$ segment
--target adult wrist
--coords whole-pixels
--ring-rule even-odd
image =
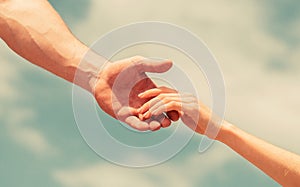
[[[75,63],[72,63],[70,66],[71,69],[75,70],[74,72],[74,76],[73,83],[85,89],[93,94],[94,92],[94,88],[99,78],[99,76],[103,70],[106,63],[110,63],[108,60],[103,57],[92,50],[87,48],[83,53],[79,51],[79,55],[81,53],[78,60],[75,60]]]

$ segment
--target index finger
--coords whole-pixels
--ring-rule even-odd
[[[165,87],[166,86],[162,86],[160,87],[147,90],[146,91],[139,94],[138,96],[141,98],[146,98],[155,97],[160,94],[165,93],[178,93],[177,91],[171,88]]]
[[[160,94],[161,92],[162,94],[162,90],[159,88],[154,88],[152,89],[146,90],[146,91],[139,94],[138,96],[141,98],[147,98],[154,97]]]

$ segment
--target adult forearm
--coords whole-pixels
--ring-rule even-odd
[[[88,48],[77,39],[69,30],[61,18],[48,2],[43,0],[30,0],[26,1],[20,0],[8,0],[1,3],[0,22],[1,27],[0,34],[1,38],[6,42],[8,46],[18,54],[34,64],[47,70],[68,81],[73,82],[76,70],[79,70],[81,78],[75,83],[88,90],[91,90],[91,86],[90,82],[91,78],[96,76],[97,72],[95,72],[97,68],[91,66],[87,67],[83,66],[79,67],[79,64],[88,50]]]
[[[279,183],[284,186],[300,186],[300,157],[297,155],[277,147],[268,143],[245,132],[232,125],[225,121],[217,138],[217,139],[227,145],[235,151],[253,164],[275,180]]]

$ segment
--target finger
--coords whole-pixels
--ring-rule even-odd
[[[149,118],[150,122],[150,129],[154,129],[153,131],[160,129],[160,127],[166,128],[167,127],[171,125],[171,123],[170,119],[169,119],[163,114],[161,114],[157,116],[152,116],[150,120]]]
[[[149,126],[151,131],[156,131],[160,129],[161,127],[161,126],[160,122],[156,121],[157,120],[153,120],[149,122]]]
[[[160,61],[148,59],[143,59],[139,61],[138,60],[136,67],[137,65],[137,68],[140,73],[145,72],[162,73],[168,71],[172,66],[172,61],[170,60],[166,60]]]
[[[155,97],[161,93],[162,93],[162,90],[159,88],[152,88],[154,89],[150,89],[146,91],[139,94],[138,96],[141,98],[146,98]]]
[[[138,113],[142,114],[148,110],[149,110],[150,107],[154,105],[161,100],[157,99],[159,98],[154,98],[150,100],[143,104],[137,111]]]
[[[166,113],[169,119],[171,119],[173,121],[178,121],[181,115],[182,116],[183,116],[183,112],[182,111],[178,111],[172,110],[173,111],[169,111]]]
[[[137,130],[142,131],[146,131],[150,129],[149,124],[143,121],[141,121],[135,116],[130,116],[126,118],[125,121],[128,125]]]
[[[136,109],[132,107],[123,107],[117,112],[116,119],[117,119],[121,121],[125,121],[125,119],[129,116],[133,116],[138,115],[137,109]]]
[[[166,93],[179,93],[175,90],[167,87],[162,86],[164,87],[155,88],[147,90],[146,91],[139,94],[138,96],[141,98],[146,98],[155,97],[159,95],[159,94]]]
[[[168,103],[164,105],[160,105],[157,109],[152,112],[151,111],[152,115],[158,115],[164,112],[168,112],[173,110],[180,111],[181,111],[181,103],[179,102],[171,102],[169,103]]]
[[[167,105],[170,103],[172,104],[168,106],[170,106],[175,104],[176,106],[179,102],[181,106],[181,98],[177,96],[176,95],[172,97],[168,97],[168,95],[164,96],[160,96],[163,98],[157,102],[151,106],[150,105],[149,112],[153,114],[153,111],[158,110],[156,109],[162,106]],[[165,112],[171,111],[171,110],[175,110],[175,108],[170,110],[169,109],[168,107],[168,110],[164,111]]]
[[[144,113],[148,110],[149,110],[150,107],[155,105],[156,104],[160,101],[167,100],[167,101],[171,100],[180,101],[180,95],[176,93],[169,93],[165,94],[162,94],[157,97],[154,98],[148,101],[136,111],[139,113]]]
[[[162,119],[160,121],[161,126],[164,128],[169,127],[171,124],[171,120],[167,118],[163,113],[162,115]]]

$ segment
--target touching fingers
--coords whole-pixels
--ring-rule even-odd
[[[162,116],[161,120],[160,118],[160,123],[163,128],[169,127],[171,124],[171,120],[167,118],[164,114],[161,114]]]
[[[156,98],[159,98],[159,101],[156,101],[147,105],[148,110],[145,114],[144,116],[147,117],[149,117],[149,113],[152,115],[157,115],[162,113],[163,112],[168,112],[174,110],[180,111],[182,109],[177,107],[180,106],[181,106],[181,99],[179,95],[177,94],[172,93],[170,94],[163,94]],[[157,110],[160,109],[159,111],[154,114],[153,112]],[[155,97],[154,99],[156,99]],[[164,107],[166,108],[163,108]]]
[[[144,113],[149,110],[149,108],[155,105],[159,102],[161,101],[166,102],[163,100],[178,100],[179,98],[179,94],[175,93],[169,93],[165,94],[161,94],[156,97],[151,99],[151,100],[148,101],[136,111],[139,113]]]
[[[145,131],[150,130],[149,124],[145,122],[140,120],[135,116],[130,116],[126,118],[125,121],[125,122],[133,128],[140,131]]]
[[[155,97],[161,93],[162,93],[162,90],[159,88],[152,88],[154,89],[150,89],[144,92],[139,94],[138,96],[141,98],[148,98]]]
[[[175,110],[179,112],[181,111],[181,103],[182,102],[172,101],[171,102],[164,104],[163,103],[159,105],[157,105],[155,109],[151,110],[151,109],[150,107],[149,112],[150,110],[152,115],[156,115],[161,114],[161,113],[170,111]]]
[[[150,107],[154,105],[161,100],[158,98],[154,98],[150,100],[143,104],[143,106],[142,106],[136,111],[142,114],[147,111],[148,111]]]
[[[146,121],[148,122],[150,126],[150,130],[154,131],[158,130],[162,127],[165,128],[171,125],[171,123],[170,119],[169,119],[163,114],[159,114],[161,115],[157,115],[153,116],[149,119]]]
[[[157,120],[153,120],[149,122],[149,126],[151,131],[156,131],[160,129],[161,127],[161,126],[160,122],[156,121]]]
[[[141,98],[147,99],[148,98],[152,98],[137,110],[139,118],[142,120],[149,119],[152,115],[150,109],[151,107],[153,112],[157,107],[158,107],[162,105],[162,104],[157,104],[162,101],[164,105],[166,103],[173,100],[179,102],[181,102],[181,97],[177,91],[173,89],[166,87],[158,87],[160,88],[156,88],[150,89],[138,95]],[[166,112],[167,117],[165,118],[168,119],[163,122],[162,126],[169,126],[171,123],[171,119],[172,121],[176,121],[180,118],[179,117],[183,115],[182,111],[171,110],[171,108],[169,109],[163,109],[165,110],[160,109],[159,112],[157,110],[157,113],[162,112],[160,114],[164,112]]]
[[[159,95],[165,93],[163,94],[170,93],[177,93],[177,91],[173,89],[166,87],[163,86],[163,87],[156,88],[150,89],[144,92],[139,94],[138,96],[141,98],[148,98],[155,97]]]

